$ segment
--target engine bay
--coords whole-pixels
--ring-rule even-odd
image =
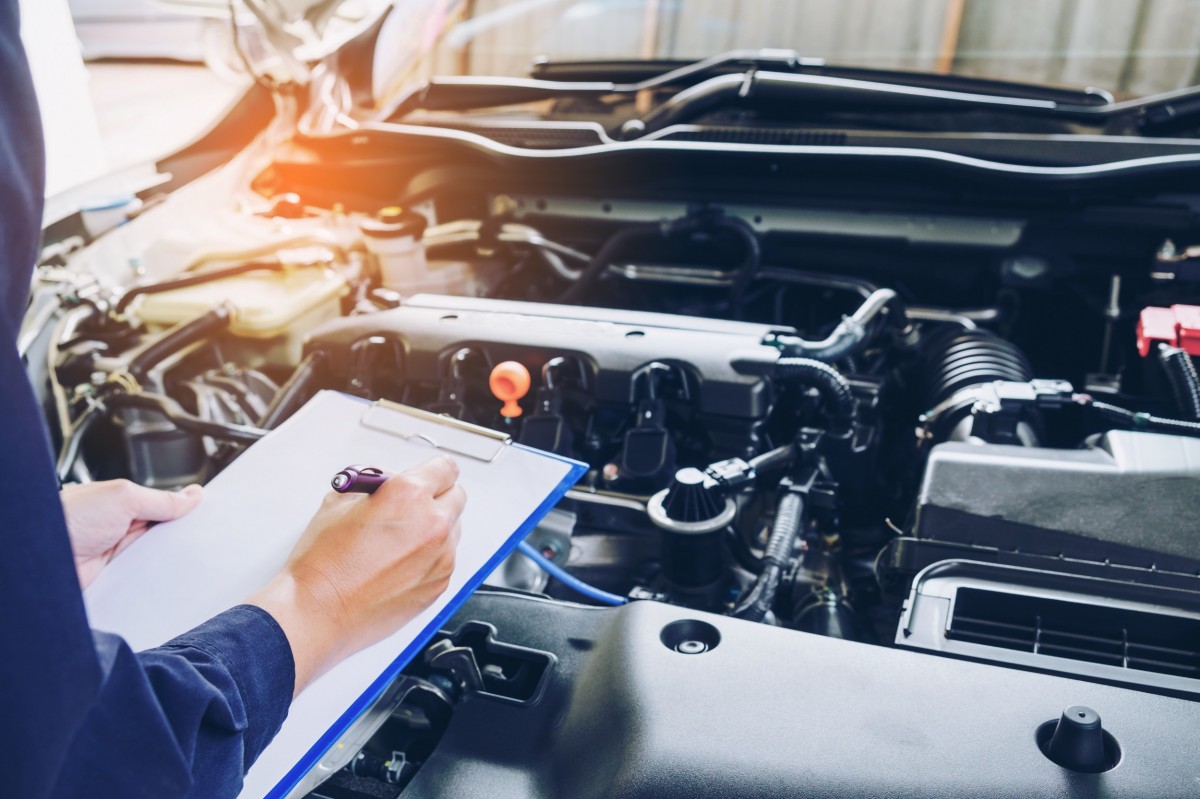
[[[810,711],[841,742],[857,733],[834,723],[838,697],[861,709],[876,701],[881,728],[832,758],[812,795],[873,796],[885,778],[854,773],[856,760],[904,739],[884,707],[899,693],[926,697],[900,709],[917,737],[947,743],[975,726],[954,702],[977,698],[981,717],[1028,712],[1027,735],[995,731],[1013,787],[978,795],[1058,796],[1040,727],[1067,704],[1099,704],[1114,743],[1074,771],[1105,772],[1159,734],[1137,709],[1200,692],[1200,545],[1193,520],[1200,495],[1200,387],[1192,357],[1200,352],[1200,255],[1189,248],[1196,199],[1116,190],[1095,195],[908,184],[905,197],[855,177],[824,196],[807,182],[787,189],[804,201],[683,183],[604,194],[575,170],[536,180],[503,164],[488,171],[425,165],[389,193],[355,183],[341,195],[301,157],[271,166],[271,191],[228,202],[244,163],[205,177],[87,246],[62,244],[39,268],[24,350],[57,436],[61,481],[123,477],[164,489],[207,480],[321,389],[391,400],[510,434],[517,442],[587,462],[589,472],[526,541],[593,594],[552,577],[527,556],[514,553],[382,699],[372,727],[312,788],[314,797],[494,795],[792,795],[768,776],[794,773],[805,749],[772,750],[760,776],[736,781],[728,741],[754,741],[764,725]],[[1162,763],[1126,761],[1127,795],[1186,795],[1182,762],[1164,789]],[[515,728],[556,753],[538,764],[503,734]],[[703,739],[706,702],[725,717],[721,741]],[[679,777],[691,745],[702,788]],[[648,743],[636,758],[615,742],[640,732]],[[977,795],[951,780],[928,795]],[[344,154],[343,185],[367,162]],[[613,794],[596,788],[623,757]],[[979,686],[995,680],[1007,687],[982,697]],[[958,697],[934,709],[929,694]]]

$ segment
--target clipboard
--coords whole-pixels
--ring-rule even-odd
[[[385,400],[377,400],[364,412],[361,422],[366,427],[410,441],[421,441],[446,454],[459,455],[487,463],[494,462],[512,441],[509,435],[450,417],[437,414]],[[425,422],[443,428],[436,433],[416,432],[410,429],[414,420]]]
[[[243,600],[276,573],[329,488],[329,477],[348,463],[367,463],[393,473],[427,460],[436,450],[456,459],[468,497],[456,568],[446,593],[394,635],[346,659],[315,681],[296,699],[281,730],[247,774],[240,799],[282,799],[311,789],[322,772],[336,766],[337,756],[328,754],[470,595],[586,472],[585,464],[518,444],[505,434],[386,401],[374,402],[323,390],[280,427],[249,448],[209,484],[204,503],[186,518],[160,525],[115,559],[84,594],[92,626],[123,635],[135,650],[157,646]]]

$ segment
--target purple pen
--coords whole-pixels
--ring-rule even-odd
[[[373,467],[349,466],[334,475],[331,481],[332,488],[339,493],[359,493],[372,494],[388,479],[381,469]]]

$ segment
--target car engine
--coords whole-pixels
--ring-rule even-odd
[[[581,583],[586,593],[514,553],[380,699],[339,755],[329,754],[308,787],[314,797],[896,795],[887,786],[921,782],[931,796],[1061,796],[1061,779],[1111,770],[1123,753],[1154,751],[1170,701],[1200,695],[1200,254],[1185,246],[1197,209],[1130,213],[1133,189],[1086,202],[1060,192],[797,175],[784,167],[790,198],[628,171],[629,191],[570,166],[535,176],[514,164],[464,166],[448,158],[405,175],[366,177],[373,139],[353,144],[359,160],[323,170],[300,156],[255,175],[257,194],[234,202],[232,167],[185,187],[121,228],[47,249],[22,343],[59,445],[62,481],[125,477],[164,489],[207,479],[324,388],[410,405],[508,433],[518,442],[581,460],[589,472],[526,542]],[[1185,795],[1195,784],[1179,761],[1133,757],[1108,775],[1113,795]],[[1104,716],[1103,738],[1076,759],[1053,754],[1052,724],[1066,705],[1088,705]],[[965,764],[962,779],[923,782],[922,758]],[[987,746],[995,760],[978,764],[971,752]]]

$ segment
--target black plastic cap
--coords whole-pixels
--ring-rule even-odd
[[[663,509],[670,519],[680,522],[701,522],[715,518],[724,511],[726,503],[719,485],[711,478],[698,469],[688,467],[676,472],[663,503]]]
[[[1077,772],[1096,773],[1108,770],[1114,766],[1119,756],[1115,741],[1103,730],[1099,714],[1089,707],[1077,705],[1065,709],[1057,723],[1048,722],[1042,729],[1048,731],[1052,723],[1054,728],[1047,738],[1045,731],[1040,735],[1043,751],[1048,758],[1064,768]]]

